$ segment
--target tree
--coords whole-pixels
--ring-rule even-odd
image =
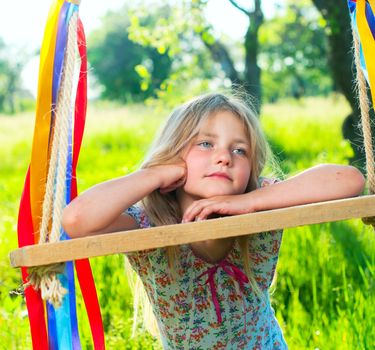
[[[262,27],[259,35],[259,39],[262,50],[258,57],[262,71],[262,85],[264,89],[264,98],[271,102],[284,97],[290,96],[299,98],[305,95],[310,96],[326,94],[332,91],[332,81],[327,60],[328,43],[325,32],[324,21],[319,13],[310,1],[293,2],[289,1],[278,12],[275,16],[267,20]]]
[[[207,25],[204,31],[200,33],[203,40],[206,46],[209,50],[214,60],[220,63],[223,70],[232,83],[233,87],[236,89],[238,85],[243,86],[248,93],[254,98],[254,106],[259,113],[262,101],[261,78],[261,71],[258,64],[259,45],[258,32],[264,20],[263,13],[261,7],[261,0],[252,0],[252,10],[239,5],[237,1],[232,0],[228,0],[234,7],[247,17],[248,21],[248,25],[243,44],[245,50],[244,67],[244,71],[240,72],[236,70],[235,65],[227,48],[218,38],[214,39],[210,32],[211,26]],[[193,1],[194,6],[202,6],[206,1]]]
[[[352,38],[349,12],[347,6],[346,1],[326,0],[312,0],[315,5],[326,21],[326,29],[329,45],[329,62],[336,88],[341,91],[351,106],[352,112],[348,115],[343,123],[343,134],[344,138],[348,139],[354,151],[354,156],[351,161],[359,166],[363,166],[364,157],[362,143],[358,139],[358,127],[360,120],[360,112],[352,82],[355,80],[354,63],[354,59],[352,51]]]
[[[156,92],[158,98],[164,105],[173,107],[177,104],[184,102],[188,98],[207,90],[209,85],[221,86],[226,84],[225,76],[217,65],[213,62],[198,33],[202,32],[205,22],[201,20],[202,14],[202,9],[192,4],[191,0],[182,1],[176,4],[171,0],[165,0],[158,3],[153,2],[153,10],[152,17],[155,21],[145,21],[150,15],[150,8],[144,3],[135,4],[130,10],[131,25],[129,29],[129,38],[142,46],[155,48],[159,52],[166,52],[173,63],[169,75]],[[156,15],[163,12],[163,16]]]
[[[132,39],[144,45],[151,45],[157,48],[168,48],[170,54],[173,59],[186,58],[188,53],[191,57],[193,53],[199,53],[202,63],[206,60],[196,39],[199,38],[209,52],[212,58],[221,68],[225,75],[225,80],[229,80],[233,88],[243,87],[254,99],[254,104],[259,112],[261,99],[260,69],[257,63],[257,58],[259,49],[258,32],[263,20],[263,14],[261,10],[261,0],[253,0],[254,10],[249,10],[240,6],[236,1],[230,0],[231,4],[249,18],[249,24],[243,45],[245,49],[244,71],[237,70],[232,56],[229,52],[228,45],[224,45],[213,33],[213,27],[205,20],[204,10],[208,0],[186,0],[172,6],[173,13],[169,20],[161,19],[148,28],[139,26],[137,18],[143,18],[145,11],[140,5],[133,9],[133,22],[130,30]],[[206,67],[209,76],[217,67]],[[191,69],[197,69],[190,64],[184,71],[184,73]],[[199,72],[204,74],[202,70]]]
[[[16,96],[20,93],[21,89],[21,71],[23,64],[19,59],[11,59],[9,52],[10,52],[9,48],[5,45],[4,41],[0,37],[0,112],[7,112],[11,114],[14,114],[16,110]]]
[[[103,23],[101,28],[90,35],[89,42],[88,58],[94,74],[104,89],[102,93],[102,97],[123,101],[137,101],[142,100],[154,94],[155,89],[168,77],[171,66],[171,61],[168,55],[164,52],[159,52],[155,49],[151,47],[144,47],[132,41],[128,38],[128,30],[130,23],[127,14],[127,9],[123,8],[122,10],[116,13],[110,12],[103,18]],[[145,20],[146,24],[153,19],[149,15]]]

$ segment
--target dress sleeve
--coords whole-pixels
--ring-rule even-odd
[[[151,227],[151,224],[142,207],[136,205],[129,207],[125,212],[125,214],[127,214],[134,218],[136,221],[140,229],[141,228],[146,228]]]
[[[273,280],[277,264],[282,237],[283,230],[276,231],[266,232],[251,235],[249,239],[249,246],[251,265],[256,279],[261,289],[265,290],[269,288]]]
[[[138,251],[125,253],[130,263],[135,271],[142,277],[147,276],[151,267],[149,259],[150,255],[155,253],[158,249],[149,249],[145,250]],[[140,229],[147,228],[152,226],[149,219],[146,214],[143,208],[139,205],[135,205],[128,208],[124,213],[129,215],[135,219]]]
[[[274,277],[279,254],[280,247],[282,239],[283,230],[278,230],[276,231],[264,232],[252,235],[249,236],[249,250],[252,267],[257,281],[261,289],[265,290],[269,288]],[[278,179],[273,178],[260,178],[259,183],[260,187],[268,186],[279,181]]]

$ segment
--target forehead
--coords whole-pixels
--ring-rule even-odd
[[[245,121],[240,117],[236,114],[230,111],[220,111],[215,113],[210,114],[202,120],[198,127],[198,134],[206,133],[211,134],[220,132],[229,133],[233,133],[248,140],[249,136],[248,128]]]

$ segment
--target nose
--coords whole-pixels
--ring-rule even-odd
[[[216,164],[222,164],[220,165],[230,166],[232,161],[231,153],[226,149],[220,148],[222,149],[217,149],[215,153],[215,159],[214,159]]]

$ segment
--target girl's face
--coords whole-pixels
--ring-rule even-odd
[[[249,156],[250,152],[250,147],[247,133],[243,122],[235,115],[228,111],[221,111],[207,118],[202,124],[198,134],[192,141],[183,157],[186,163],[187,169],[187,175],[186,182],[183,188],[182,199],[186,205],[194,200],[221,195],[226,195],[241,194],[245,192],[250,178],[251,168]]]

